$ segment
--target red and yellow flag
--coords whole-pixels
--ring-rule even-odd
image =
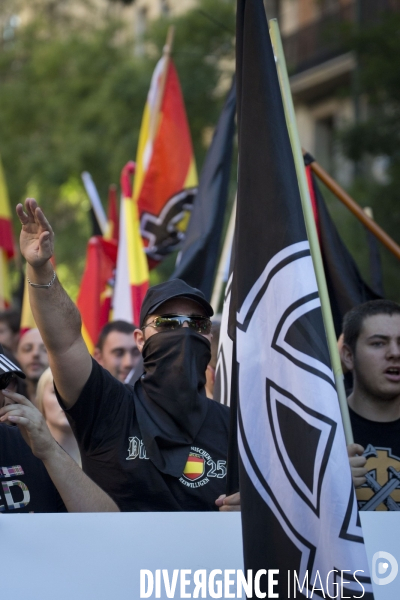
[[[132,186],[131,181],[135,171],[135,163],[131,161],[123,169],[121,175],[121,185],[122,195],[120,213],[120,219],[118,253],[113,302],[113,318],[127,321],[131,323],[139,324],[140,309],[149,285],[149,279],[148,266],[141,236],[137,204],[132,195]]]
[[[106,240],[101,236],[93,236],[88,243],[85,270],[83,276],[77,301],[77,305],[82,317],[82,334],[89,351],[92,354],[100,332],[103,326],[109,321],[115,264],[117,255],[117,243],[113,240]]]
[[[9,275],[9,261],[14,255],[14,239],[13,235],[11,213],[9,200],[2,163],[0,158],[0,310],[9,306],[11,299],[11,293]]]
[[[197,187],[198,181],[189,127],[177,73],[173,63],[168,55],[164,55],[157,64],[152,79],[143,116],[138,147],[133,197],[138,206],[142,236],[149,262],[149,267],[153,267],[169,253],[178,247],[183,239]]]
[[[20,327],[20,331],[21,337],[27,330],[33,329],[37,327],[33,316],[30,304],[29,297],[29,291],[28,287],[29,285],[26,277],[25,277],[23,294],[21,316]]]
[[[186,464],[183,473],[184,477],[188,479],[193,481],[200,478],[204,474],[205,466],[205,460],[200,454],[190,453]]]
[[[107,223],[107,230],[105,234],[104,233],[104,238],[108,240],[115,240],[117,243],[119,239],[119,223],[118,219],[117,198],[117,186],[113,184],[109,186],[108,200]]]
[[[20,334],[21,336],[26,332],[31,329],[37,328],[37,326],[32,313],[29,296],[29,285],[25,274],[24,288],[23,293],[21,314],[20,327]],[[54,270],[56,270],[55,256],[53,255],[50,260]]]

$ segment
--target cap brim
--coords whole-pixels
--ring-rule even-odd
[[[155,311],[163,304],[172,299],[177,298],[187,298],[195,302],[204,308],[208,317],[213,316],[214,312],[210,304],[204,299],[200,298],[194,294],[179,294],[177,295],[173,294],[168,298],[164,299],[151,308],[151,311],[147,313],[146,318],[151,314],[155,314]]]
[[[19,377],[25,380],[26,376],[10,359],[8,359],[4,354],[0,354],[0,375],[8,373],[14,373]]]

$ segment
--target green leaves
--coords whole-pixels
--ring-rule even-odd
[[[40,2],[34,11],[35,19],[16,29],[14,39],[0,47],[0,148],[12,205],[24,199],[29,191],[34,191],[54,227],[56,234],[56,259],[72,293],[76,292],[82,272],[90,227],[87,213],[88,205],[80,178],[83,169],[90,172],[105,203],[109,183],[119,183],[120,170],[127,161],[135,159],[141,119],[154,66],[161,54],[170,20],[162,19],[151,23],[144,42],[145,56],[135,56],[135,42],[132,38],[132,24],[112,19],[113,15],[122,13],[116,3],[110,3],[109,10],[104,12],[75,14],[62,9],[62,5],[48,0]],[[174,19],[176,27],[173,55],[183,90],[199,171],[207,148],[205,132],[215,126],[234,67],[234,0],[201,0],[196,8]],[[19,5],[30,5],[35,0],[21,0]],[[81,0],[88,7],[90,0]]]

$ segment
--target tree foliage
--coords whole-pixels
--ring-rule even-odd
[[[359,59],[360,65],[360,93],[366,105],[365,113],[359,123],[351,125],[342,132],[341,139],[345,154],[351,159],[361,165],[361,173],[355,182],[352,190],[357,200],[363,205],[372,207],[376,221],[399,243],[400,211],[399,193],[400,185],[400,72],[398,68],[398,58],[400,50],[400,13],[392,13],[374,25],[363,28],[353,35],[351,44]],[[400,263],[385,249],[382,253],[384,267],[386,294],[396,300],[400,301],[400,295],[397,282]],[[383,176],[378,179],[372,175],[378,159],[385,167]],[[350,235],[354,239],[355,225]]]
[[[153,23],[144,42],[145,54],[139,57],[135,52],[135,42],[129,24],[115,18],[119,12],[93,13],[93,19],[63,10],[65,3],[46,0],[44,10],[34,11],[34,16],[16,30],[14,38],[4,42],[0,50],[0,154],[3,160],[12,206],[33,192],[48,214],[56,232],[56,257],[71,292],[76,293],[84,264],[86,244],[91,231],[87,212],[89,208],[80,180],[81,171],[86,170],[92,174],[102,198],[106,199],[108,184],[119,181],[120,170],[127,161],[135,158],[141,119],[153,69],[165,42],[166,29],[171,21],[163,19]],[[232,71],[234,28],[234,5],[231,0],[215,3],[209,0],[201,0],[198,7],[173,20],[176,26],[174,57],[184,94],[198,165],[201,165],[206,150],[205,131],[215,125],[224,94],[218,91],[224,72]],[[19,0],[18,5],[30,5]]]

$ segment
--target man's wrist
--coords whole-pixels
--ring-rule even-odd
[[[54,270],[53,266],[49,260],[41,266],[33,266],[27,263],[27,268],[26,275],[31,284],[40,285],[47,285],[52,279],[54,275]]]
[[[52,463],[59,464],[60,459],[63,459],[65,455],[65,451],[61,447],[53,438],[48,447],[43,454],[39,458],[41,459],[45,466],[50,467]]]

